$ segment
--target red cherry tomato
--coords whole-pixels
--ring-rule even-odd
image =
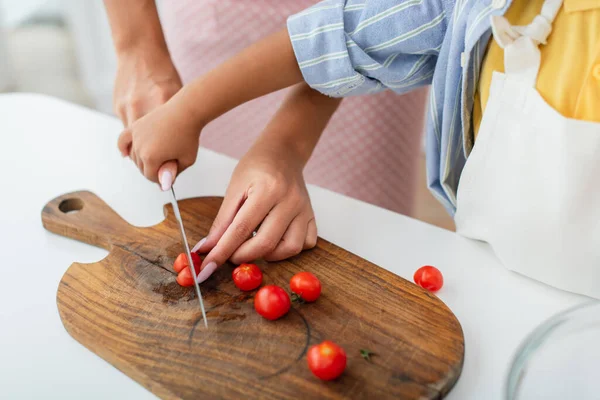
[[[319,297],[321,293],[321,284],[319,280],[316,276],[309,272],[300,272],[292,277],[290,281],[290,287],[292,291],[302,298],[305,302],[312,302],[316,301]]]
[[[185,253],[181,253],[177,258],[174,263],[173,268],[178,274],[176,281],[182,286],[193,286],[194,282]],[[194,264],[194,269],[196,273],[196,277],[199,274],[202,261],[200,257],[195,253],[190,253]]]
[[[308,351],[307,356],[308,366],[313,374],[320,379],[325,380],[331,380],[335,379],[341,375],[345,369],[347,360],[346,352],[341,347],[330,341],[325,341],[317,345],[312,346]]]
[[[249,291],[255,289],[261,285],[263,277],[262,273],[258,266],[254,264],[248,264],[244,263],[239,266],[233,270],[232,275],[233,280],[235,284],[240,290],[245,291]]]
[[[188,268],[188,262],[187,257],[185,253],[181,253],[176,259],[173,265],[174,272],[180,273],[184,269]],[[202,261],[199,255],[192,251],[191,256],[195,267],[195,271],[198,272],[202,262]]]
[[[440,271],[436,268],[432,266],[423,266],[416,271],[413,278],[415,283],[420,286],[430,291],[435,292],[439,290],[443,285],[443,277]]]
[[[261,288],[256,294],[254,301],[255,310],[263,317],[270,320],[275,320],[285,315],[289,310],[291,306],[291,302],[289,296],[281,287],[274,285],[268,285]]]
[[[191,274],[190,269],[186,266],[178,275],[176,279],[176,280],[178,284],[185,287],[194,285],[194,281]]]

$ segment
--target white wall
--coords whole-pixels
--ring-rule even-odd
[[[8,55],[5,30],[2,23],[3,19],[3,10],[4,9],[0,8],[0,91],[10,89],[11,82],[13,73],[12,72],[12,67]]]
[[[116,70],[116,57],[114,53],[108,20],[102,1],[96,0],[92,1],[86,0],[62,0],[64,14],[69,28],[72,33],[75,44],[81,77],[84,85],[91,95],[98,111],[113,114],[112,97],[113,86]]]
[[[0,25],[7,29],[13,28],[29,18],[33,15],[52,16],[60,15],[62,7],[61,0],[0,0],[0,13],[3,17],[0,21]]]
[[[107,16],[102,1],[98,0],[0,0],[0,90],[12,90],[11,81],[14,76],[7,49],[6,36],[3,32],[14,29],[32,17],[64,19],[75,44],[77,66],[83,86],[92,98],[93,105],[100,111],[112,114],[112,91],[114,78],[116,70],[116,58],[113,51]]]

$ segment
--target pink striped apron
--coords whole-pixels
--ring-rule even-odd
[[[346,195],[410,216],[412,210],[423,125],[427,89],[421,89],[400,97],[391,92],[345,99],[328,126],[304,172],[307,182]],[[317,0],[223,0],[169,1],[163,0],[160,9],[164,33],[175,65],[185,83],[205,73],[259,39],[285,27],[287,17],[314,4]],[[206,127],[201,138],[202,146],[239,159],[251,145],[278,108],[287,91],[283,90],[248,103],[217,119]]]

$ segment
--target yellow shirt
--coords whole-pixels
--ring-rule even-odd
[[[540,45],[541,55],[541,65],[536,86],[538,91],[548,104],[568,118],[600,122],[600,0],[565,0],[553,24],[553,28],[546,45]],[[484,60],[474,101],[473,120],[474,133],[476,138],[489,95],[489,90],[493,71],[504,72],[504,56],[503,51],[492,38],[488,46],[488,50]],[[544,0],[514,0],[505,16],[512,25],[528,25],[540,11]]]

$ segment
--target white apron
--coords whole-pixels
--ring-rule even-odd
[[[506,268],[560,289],[590,296],[600,299],[600,124],[566,118],[547,104],[535,88],[540,64],[539,43],[545,43],[551,30],[551,25],[562,4],[562,0],[546,0],[540,15],[527,27],[512,27],[504,17],[493,17],[492,24],[495,39],[505,52],[505,74],[494,73],[490,89],[490,95],[476,142],[463,170],[458,189],[455,219],[458,233],[467,237],[488,242]]]

